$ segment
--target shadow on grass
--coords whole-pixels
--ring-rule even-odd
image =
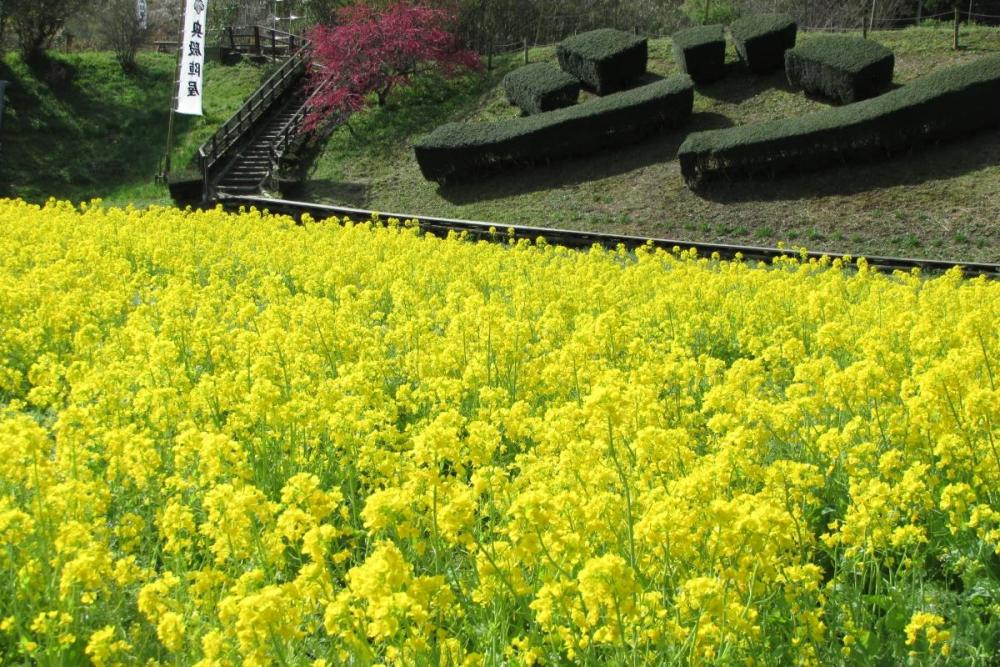
[[[699,198],[721,204],[817,199],[832,196],[850,196],[898,186],[912,186],[956,177],[1000,164],[1000,130],[995,129],[953,143],[919,147],[910,152],[877,162],[864,164],[850,164],[807,173],[756,179],[709,182],[695,191]]]
[[[726,63],[724,77],[717,81],[696,85],[697,92],[705,97],[722,102],[737,105],[771,90],[779,90],[791,93],[798,92],[789,84],[783,69],[767,75],[761,75],[750,73],[742,62],[735,61]]]
[[[153,177],[163,149],[162,142],[157,140],[160,128],[166,127],[167,112],[163,93],[163,73],[141,66],[127,75],[118,71],[110,81],[109,69],[84,59],[67,59],[57,56],[46,62],[26,65],[16,61],[0,70],[0,77],[10,80],[7,94],[9,103],[4,124],[4,159],[0,161],[0,196],[20,196],[30,200],[43,201],[52,196],[80,200],[100,196],[110,183],[117,183],[141,174]]]
[[[634,145],[602,152],[596,155],[560,160],[519,169],[486,175],[474,181],[451,183],[438,187],[438,194],[452,204],[460,205],[497,199],[594,181],[615,176],[655,164],[674,160],[678,149],[690,132],[731,127],[733,122],[721,114],[706,112],[693,114],[690,123],[683,128],[665,131]]]

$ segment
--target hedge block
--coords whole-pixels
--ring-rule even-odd
[[[785,60],[785,51],[795,46],[797,34],[797,24],[785,14],[760,14],[739,19],[731,25],[731,31],[737,52],[752,72],[759,74],[767,74],[783,67]]]
[[[785,68],[789,83],[806,91],[845,104],[876,96],[887,90],[891,85],[895,59],[891,50],[873,41],[853,36],[825,35],[816,37],[801,45],[787,51],[785,55]]]
[[[724,26],[720,25],[697,26],[680,31],[672,36],[674,57],[682,71],[690,75],[695,82],[704,83],[718,80],[724,76],[726,45]]]
[[[835,164],[869,161],[912,149],[924,144],[948,140],[1000,124],[1000,56],[992,56],[939,71],[878,97],[790,119],[691,134],[678,151],[682,174],[689,185],[696,186],[707,180],[722,177],[743,177],[812,170]]]
[[[632,34],[612,29],[599,29],[568,38],[557,46],[557,55],[561,68],[574,76],[600,96],[621,90],[636,79],[646,73],[648,58],[648,44],[646,39]]]
[[[690,117],[693,105],[693,83],[689,76],[680,74],[648,85],[570,107],[520,118],[484,123],[451,123],[441,126],[415,144],[416,159],[425,178],[443,183],[471,177],[482,173],[524,164],[593,153],[605,148],[625,145],[666,128],[679,126]]]
[[[503,87],[509,102],[519,107],[525,115],[529,115],[557,109],[576,104],[581,90],[581,82],[575,77],[565,72],[553,63],[542,62],[524,66],[506,75],[503,81]]]

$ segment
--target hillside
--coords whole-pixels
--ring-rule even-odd
[[[820,250],[1000,261],[1000,130],[870,166],[844,168],[766,182],[721,184],[697,195],[686,188],[674,156],[686,132],[799,115],[826,106],[789,88],[782,73],[760,78],[745,74],[730,44],[729,73],[722,82],[697,88],[694,119],[684,132],[667,133],[642,144],[571,162],[560,162],[442,188],[423,180],[412,154],[412,141],[445,120],[484,120],[515,115],[498,85],[504,74],[522,63],[520,54],[501,57],[489,74],[448,82],[425,79],[399,95],[394,105],[361,114],[331,136],[299,197],[388,211],[649,235],[681,239],[767,245],[785,242]],[[962,50],[953,51],[948,28],[921,27],[872,35],[897,54],[895,84],[903,84],[929,72],[1000,51],[1000,30],[993,28],[962,29]],[[669,38],[650,42],[650,71],[660,75],[676,72]],[[532,62],[555,58],[551,47],[531,51]]]
[[[125,76],[110,53],[54,54],[58,80],[43,81],[39,73],[26,66],[17,56],[9,55],[0,64],[0,78],[11,81],[0,143],[0,197],[19,197],[40,203],[51,197],[80,201],[101,197],[110,203],[142,205],[171,202],[166,188],[153,182],[166,144],[167,119],[175,64],[174,55],[140,53],[137,72]],[[234,112],[259,83],[262,69],[252,65],[226,67],[209,64],[206,70],[206,115],[201,118],[179,116],[175,167],[185,164],[214,129]]]

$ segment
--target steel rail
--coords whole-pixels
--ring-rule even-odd
[[[442,238],[453,232],[466,233],[470,238],[478,240],[505,241],[511,238],[535,241],[543,237],[548,244],[580,249],[599,245],[610,250],[623,246],[630,250],[649,245],[666,251],[694,249],[702,256],[717,254],[721,259],[741,259],[769,262],[782,257],[795,257],[818,260],[823,258],[855,261],[863,257],[869,266],[883,270],[910,271],[917,268],[923,272],[938,273],[960,266],[966,277],[984,276],[995,279],[1000,278],[1000,264],[990,263],[879,256],[868,256],[831,252],[802,252],[792,248],[777,248],[688,241],[519,225],[500,224],[478,221],[373,211],[348,207],[252,196],[220,196],[216,201],[228,210],[254,207],[258,210],[293,217],[298,223],[306,213],[314,220],[347,217],[356,222],[363,222],[376,216],[383,221],[393,218],[403,221],[414,220],[422,231]]]

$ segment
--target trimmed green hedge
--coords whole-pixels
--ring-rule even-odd
[[[648,85],[571,107],[521,118],[485,123],[451,123],[441,126],[415,144],[416,159],[425,178],[443,183],[522,164],[593,153],[605,148],[626,145],[665,128],[678,126],[689,118],[693,104],[693,83],[689,76],[680,74]]]
[[[557,55],[561,68],[574,76],[599,95],[603,95],[621,90],[636,79],[646,73],[648,58],[648,44],[647,39],[613,29],[599,29],[566,39],[557,46]]]
[[[578,79],[562,70],[553,63],[541,62],[522,67],[506,75],[503,81],[503,87],[509,102],[519,107],[525,114],[529,115],[557,109],[576,104],[581,88],[581,83]]]
[[[795,46],[797,34],[797,25],[789,16],[782,14],[760,14],[739,19],[731,25],[731,31],[737,52],[752,72],[759,74],[767,74],[784,66],[785,58],[785,51]]]
[[[895,60],[893,53],[887,48],[873,41],[853,36],[825,35],[816,37],[803,44],[785,52],[785,68],[789,83],[810,93],[820,95],[845,104],[876,96],[887,90],[891,84]]]
[[[726,45],[724,26],[720,25],[695,26],[678,32],[672,36],[674,57],[682,71],[690,75],[695,82],[704,83],[718,80],[724,76]]]
[[[950,139],[1000,124],[1000,56],[992,56],[939,71],[879,97],[790,119],[691,134],[680,148],[678,155],[683,176],[689,185],[696,186],[712,178],[753,176],[818,169],[833,164],[868,161],[911,149],[922,144]]]

